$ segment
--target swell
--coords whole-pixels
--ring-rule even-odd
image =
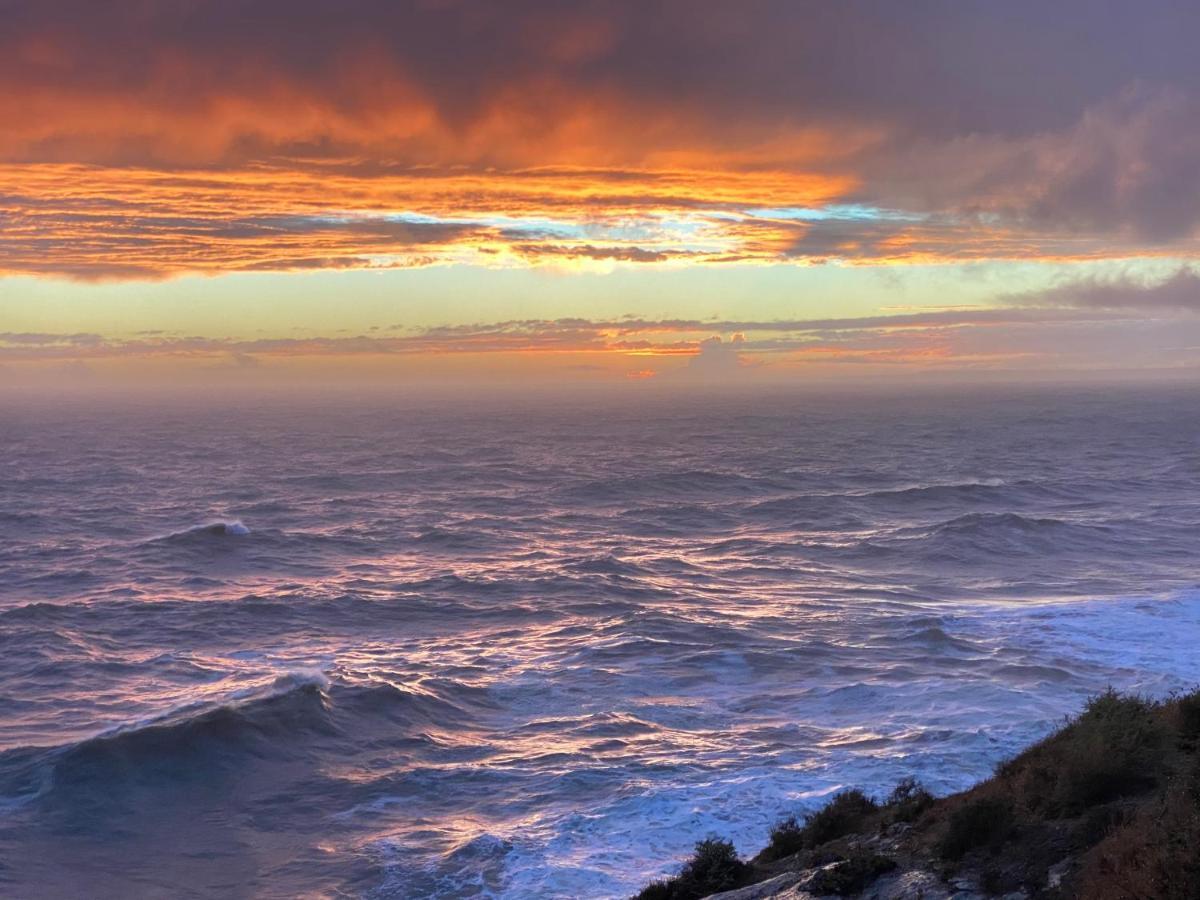
[[[79,741],[55,747],[22,747],[0,753],[0,805],[14,807],[45,799],[69,803],[124,788],[168,792],[180,782],[194,783],[241,771],[256,764],[270,767],[329,753],[363,738],[371,728],[384,728],[397,739],[435,723],[466,719],[469,707],[480,703],[464,686],[444,682],[429,690],[410,690],[388,683],[334,684],[321,673],[294,673],[280,676],[268,685],[235,692],[218,702],[190,704],[157,717],[113,729]],[[460,689],[461,704],[445,698]]]
[[[997,479],[989,481],[972,481],[952,483],[919,485],[900,488],[877,490],[853,496],[857,499],[879,508],[906,511],[926,509],[985,507],[1004,509],[1038,503],[1070,501],[1078,498],[1080,491],[1068,485],[1047,483],[1026,479],[1010,482]]]
[[[215,540],[243,537],[250,534],[250,530],[239,519],[219,520],[194,526],[151,539],[145,543],[192,544],[203,543],[209,543]]]
[[[897,535],[903,540],[915,540],[922,553],[945,555],[968,559],[1001,556],[1095,551],[1113,544],[1114,534],[1111,528],[1102,524],[1072,522],[1049,516],[1038,517],[1026,516],[1011,512],[971,512],[928,527],[905,529]]]
[[[569,501],[600,504],[643,501],[650,499],[673,501],[686,499],[703,500],[724,497],[744,497],[789,488],[794,485],[779,480],[704,469],[607,478],[587,481],[569,486],[561,491],[562,498]]]

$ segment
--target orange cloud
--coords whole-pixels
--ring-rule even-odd
[[[919,216],[837,205],[857,189],[854,178],[809,172],[723,168],[617,168],[545,167],[487,172],[355,164],[351,161],[279,161],[232,170],[170,170],[47,164],[0,164],[0,273],[48,275],[87,279],[160,278],[185,273],[415,267],[451,263],[496,267],[539,265],[590,267],[629,264],[806,263],[835,259],[850,263],[938,263],[977,259],[1081,259],[1182,254],[1180,246],[1149,252],[1132,244],[1049,235],[1033,237],[999,225],[948,216]]]
[[[1188,59],[1176,89],[1118,89],[1157,69],[1163,54],[1125,53],[1124,34],[1137,25],[1155,30],[1138,47],[1164,47],[1186,35],[1167,18],[1113,10],[1110,17],[942,8],[897,12],[891,4],[805,4],[773,0],[734,7],[714,0],[667,0],[661,3],[428,0],[358,0],[351,10],[313,0],[45,1],[7,3],[0,46],[0,272],[86,278],[161,278],[180,273],[424,266],[445,263],[579,267],[744,263],[926,264],[985,259],[1069,260],[1195,254],[1200,208],[1195,161],[1200,140],[1192,83],[1200,86],[1200,67]],[[1092,29],[1090,65],[1115,67],[1062,81],[1058,47],[1082,28]]]
[[[705,261],[775,255],[765,242],[743,243],[729,224],[741,206],[784,203],[821,206],[848,190],[854,182],[844,178],[773,172],[551,168],[487,173],[406,169],[387,173],[361,173],[352,166],[263,165],[237,171],[174,172],[56,164],[22,165],[0,165],[0,212],[6,225],[0,247],[0,271],[84,277],[161,277],[179,273],[362,267],[405,267],[457,261],[486,265],[612,261],[657,262],[679,259]]]

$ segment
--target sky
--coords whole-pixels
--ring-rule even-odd
[[[1200,53],[1200,7],[1185,2],[858,0],[504,0],[0,0],[0,386],[70,383],[377,380],[383,383],[777,383],[1014,378],[1191,379],[1200,373]]]

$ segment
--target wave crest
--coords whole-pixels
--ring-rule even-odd
[[[259,759],[287,757],[297,735],[336,735],[338,731],[330,715],[329,682],[321,673],[298,673],[278,677],[269,685],[239,692],[218,703],[193,704],[154,718],[128,725],[64,746],[48,748],[21,748],[0,754],[0,789],[11,801],[28,801],[46,794],[60,794],[67,799],[88,789],[108,790],[120,783],[152,784],[166,780],[194,779],[240,763],[251,757]]]
[[[144,543],[151,544],[167,543],[178,545],[200,545],[227,538],[237,538],[247,536],[252,532],[239,518],[228,520],[215,520],[156,537]]]

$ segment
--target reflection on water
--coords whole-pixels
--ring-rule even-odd
[[[1200,519],[1200,401],[1175,392],[882,399],[823,398],[514,403],[486,410],[389,404],[239,403],[230,408],[5,407],[0,447],[7,468],[0,522],[0,889],[14,896],[318,896],[622,896],[713,830],[754,851],[772,821],[849,782],[879,791],[912,772],[940,791],[963,787],[1106,684],[1162,692],[1198,681],[1195,535]]]

